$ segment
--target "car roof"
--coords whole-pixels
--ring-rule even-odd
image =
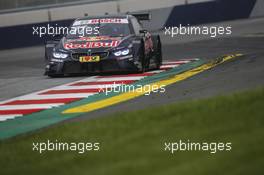
[[[103,15],[101,16],[88,16],[76,19],[77,20],[85,20],[94,19],[98,19],[113,18],[134,18],[134,16],[130,15]]]

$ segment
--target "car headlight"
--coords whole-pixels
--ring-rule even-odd
[[[113,53],[115,54],[113,55],[117,56],[121,56],[122,52],[120,51],[118,51]]]
[[[125,49],[123,50],[122,50],[115,52],[114,53],[115,56],[122,56],[120,55],[124,56],[128,55],[130,51],[129,49]]]
[[[124,50],[122,52],[123,57],[124,56],[129,54],[129,49]]]
[[[68,54],[59,52],[53,52],[53,57],[58,58],[62,58],[63,59],[68,57]]]

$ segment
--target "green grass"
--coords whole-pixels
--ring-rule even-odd
[[[199,174],[204,175],[221,174],[263,174],[264,154],[264,89],[258,89],[258,90],[236,94],[231,96],[219,97],[203,100],[166,105],[128,113],[120,113],[107,117],[78,122],[61,124],[61,125],[43,130],[29,135],[20,136],[15,138],[0,142],[0,163],[1,167],[0,174],[36,174],[40,175],[55,174],[59,175],[62,174],[95,175],[99,174],[116,175],[144,175],[148,174],[152,175]],[[42,154],[32,151],[32,142],[46,142],[48,138],[51,142],[57,140],[63,142],[101,142],[100,152],[88,152],[84,154],[79,154],[75,152],[46,152]],[[232,142],[232,151],[222,151],[215,154],[203,151],[175,152],[174,154],[164,151],[164,142],[178,142],[179,140],[197,142]]]

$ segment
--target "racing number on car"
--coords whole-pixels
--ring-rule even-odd
[[[98,56],[83,56],[79,58],[79,61],[82,62],[99,62],[100,61],[100,57]]]
[[[96,61],[96,57],[91,57],[92,62],[93,61]]]

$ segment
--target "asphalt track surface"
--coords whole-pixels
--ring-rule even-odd
[[[179,59],[192,58],[199,58],[208,60],[217,58],[227,54],[243,53],[244,56],[234,61],[228,62],[183,81],[167,87],[165,93],[161,94],[156,93],[149,96],[144,96],[116,105],[82,115],[78,120],[83,118],[85,119],[100,116],[119,111],[127,111],[139,109],[147,107],[153,107],[153,105],[159,105],[186,100],[204,98],[216,95],[227,94],[243,90],[259,87],[264,85],[264,31],[264,18],[257,19],[241,20],[209,25],[219,25],[224,26],[231,25],[233,29],[233,34],[227,37],[211,38],[207,36],[189,36],[172,38],[162,35],[164,59],[172,61]],[[30,48],[24,48],[0,51],[0,101],[27,94],[33,92],[53,87],[59,85],[83,79],[86,77],[75,77],[57,78],[53,79],[43,76],[44,64],[43,58],[44,52],[44,47],[32,47]]]

